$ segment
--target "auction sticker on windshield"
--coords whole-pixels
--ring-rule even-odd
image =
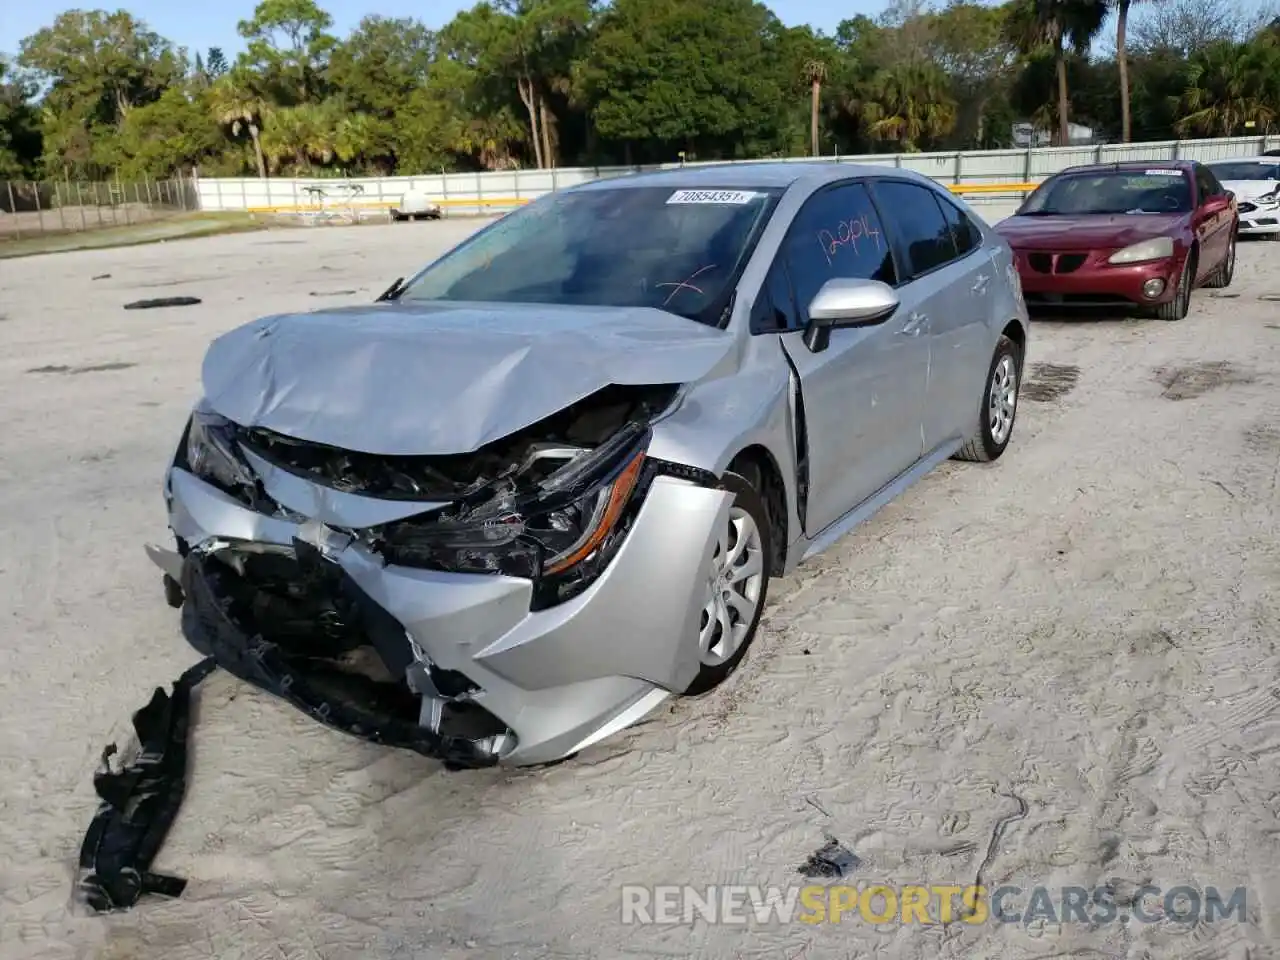
[[[733,204],[740,205],[748,203],[760,196],[760,194],[750,191],[711,190],[677,190],[666,200],[666,204]]]
[[[1180,178],[1184,175],[1181,170],[1169,169],[1149,169],[1144,171],[1145,176],[1173,177]]]

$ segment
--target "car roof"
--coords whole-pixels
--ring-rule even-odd
[[[747,163],[729,163],[682,167],[594,180],[571,188],[575,191],[627,188],[660,187],[699,189],[742,189],[785,188],[797,184],[817,186],[825,183],[861,177],[899,176],[938,186],[937,182],[915,172],[886,165],[812,161],[762,161]]]
[[[1183,160],[1153,161],[1134,160],[1105,163],[1090,164],[1068,167],[1058,172],[1062,174],[1080,174],[1143,170],[1176,170],[1186,173],[1192,171],[1196,162]]]
[[[1269,165],[1276,165],[1280,160],[1279,156],[1256,155],[1247,157],[1217,159],[1212,161],[1206,161],[1206,165],[1213,166],[1221,164],[1244,164],[1253,163]]]

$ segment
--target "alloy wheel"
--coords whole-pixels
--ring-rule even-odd
[[[736,506],[731,508],[728,522],[717,542],[709,570],[704,608],[702,612],[698,646],[700,661],[705,666],[719,666],[732,658],[746,640],[762,598],[764,564],[763,541],[759,528],[749,513]]]
[[[1003,444],[1011,431],[1016,409],[1018,386],[1018,373],[1013,357],[1006,353],[999,361],[993,371],[989,392],[989,424],[992,441],[998,446]]]

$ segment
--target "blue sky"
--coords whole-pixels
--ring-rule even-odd
[[[243,47],[235,29],[237,21],[251,17],[256,0],[225,0],[216,3],[169,0],[135,0],[113,3],[48,4],[18,0],[2,0],[5,9],[0,15],[0,52],[16,55],[21,39],[50,24],[60,11],[74,7],[114,9],[122,6],[163,36],[193,52],[213,46],[221,46],[229,57]],[[372,13],[390,17],[417,17],[431,27],[440,27],[458,11],[472,4],[455,0],[319,0],[335,19],[335,33],[345,35],[363,16]],[[877,15],[887,4],[882,0],[773,0],[769,4],[782,21],[792,26],[807,23],[830,33],[840,21],[862,13]]]

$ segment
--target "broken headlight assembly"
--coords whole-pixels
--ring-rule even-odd
[[[645,453],[650,434],[647,428],[632,426],[593,450],[558,449],[535,451],[528,460],[484,492],[439,511],[386,525],[377,536],[377,545],[389,563],[461,573],[500,574],[535,581],[534,609],[560,603],[585,589],[609,563],[630,526],[652,476]],[[530,480],[542,461],[568,460],[540,480]]]
[[[199,406],[193,411],[179,455],[178,464],[199,478],[242,499],[256,500],[258,482],[239,454],[235,437],[236,425],[208,409]]]

